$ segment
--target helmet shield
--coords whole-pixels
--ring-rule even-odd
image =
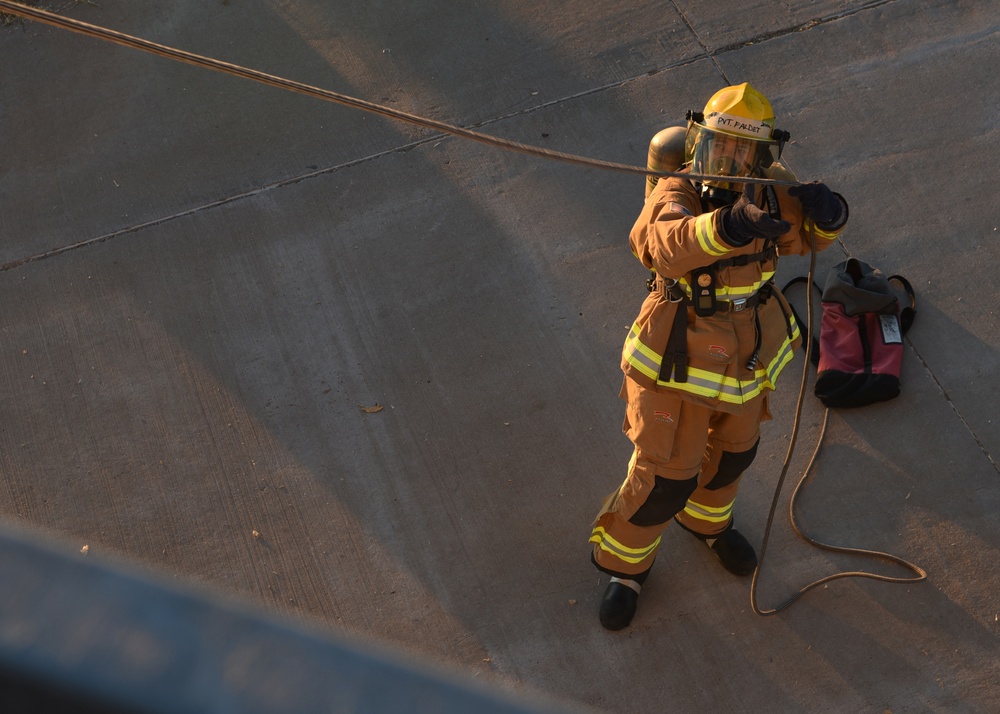
[[[767,98],[747,83],[722,88],[711,97],[701,113],[691,112],[686,149],[692,172],[707,175],[738,178],[758,176],[778,158],[786,133],[774,131],[775,117]],[[735,200],[743,185],[737,182],[721,179],[700,180],[702,195],[717,201]]]
[[[748,137],[721,131],[699,124],[693,124],[688,139],[688,146],[692,173],[717,176],[746,177],[760,176],[767,167],[777,160],[779,152],[779,142],[769,139]],[[721,179],[708,179],[700,182],[723,191],[738,193],[742,191],[742,184]]]

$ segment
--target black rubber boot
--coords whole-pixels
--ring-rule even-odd
[[[639,594],[641,587],[637,582],[613,577],[604,594],[601,604],[599,616],[602,626],[609,630],[621,630],[630,624],[636,611]]]
[[[746,576],[752,574],[756,568],[758,561],[754,548],[744,536],[734,528],[731,522],[723,532],[713,536],[706,536],[693,531],[677,521],[682,528],[704,542],[715,552],[723,566],[731,573],[741,576]]]
[[[707,539],[706,541],[718,556],[723,566],[730,572],[740,576],[746,576],[752,574],[756,568],[758,561],[754,548],[744,536],[734,528],[730,527],[713,539]]]

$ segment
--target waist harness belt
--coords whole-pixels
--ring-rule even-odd
[[[763,251],[720,260],[692,272],[691,296],[678,285],[677,279],[667,281],[653,273],[645,285],[649,291],[659,290],[669,301],[679,303],[674,317],[674,321],[662,359],[658,377],[659,381],[687,382],[687,339],[688,305],[692,305],[697,316],[708,317],[720,309],[715,289],[718,272],[726,268],[745,266],[755,262],[764,263],[776,257],[777,247],[775,241],[769,241]],[[730,311],[737,312],[753,308],[756,325],[756,337],[754,351],[747,364],[748,371],[755,369],[761,346],[761,329],[757,307],[771,298],[774,282],[768,281],[753,295],[744,299],[724,301]],[[765,192],[768,215],[777,220],[781,219],[779,202],[773,186],[767,186]],[[783,304],[779,302],[785,319],[789,339],[793,337],[792,327]],[[710,209],[703,201],[702,206],[703,212]]]
[[[698,281],[699,288],[692,287],[693,298],[686,293],[676,280],[667,280],[653,273],[646,285],[648,290],[658,292],[671,302],[678,304],[670,334],[662,358],[657,381],[687,382],[687,342],[688,306],[694,306],[696,314],[702,317],[710,316],[721,309],[736,312],[753,309],[756,323],[756,339],[753,353],[747,364],[747,369],[754,370],[761,346],[761,327],[756,308],[767,301],[772,295],[774,290],[773,279],[766,282],[752,296],[735,300],[719,301],[714,297],[715,278],[719,270],[730,267],[744,266],[754,262],[764,263],[776,256],[776,246],[772,243],[763,251],[718,261],[697,271],[698,276],[709,276]],[[792,328],[783,305],[779,302],[784,315],[789,338],[793,336]],[[696,291],[711,290],[711,300],[704,296],[699,303]]]

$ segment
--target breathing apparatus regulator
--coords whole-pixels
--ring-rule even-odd
[[[711,97],[702,111],[687,111],[687,127],[669,127],[657,133],[650,142],[646,168],[655,171],[671,171],[687,165],[693,173],[721,177],[693,182],[699,195],[711,205],[720,206],[735,203],[742,190],[742,183],[727,181],[722,177],[761,177],[777,163],[790,136],[788,132],[774,128],[775,118],[769,100],[747,83],[721,89]],[[646,181],[646,196],[650,193],[659,179],[651,174]]]

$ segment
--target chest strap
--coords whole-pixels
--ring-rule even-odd
[[[672,327],[662,357],[658,378],[660,382],[672,381],[679,383],[687,382],[687,341],[688,309],[691,301],[678,286],[676,281],[667,281],[657,277],[654,288],[676,306]],[[772,297],[775,288],[771,280],[762,285],[756,293],[748,298],[722,302],[734,313],[752,308],[757,329],[753,354],[747,364],[747,369],[752,370],[756,367],[761,346],[761,332],[759,316],[756,308]],[[792,339],[792,329],[785,307],[779,302],[784,317],[789,339]]]
[[[658,379],[662,382],[674,381],[680,383],[687,383],[687,334],[688,312],[687,301],[677,301],[673,324],[670,333],[662,358]]]
[[[755,263],[765,263],[777,256],[777,247],[771,242],[764,250],[756,253],[741,255],[717,261],[711,264],[708,269],[714,272],[731,267],[740,267]],[[651,271],[650,278],[646,280],[646,289],[651,292],[657,289],[658,276],[655,271]],[[678,287],[679,295],[664,295],[673,300],[677,300],[685,297]]]
[[[762,251],[756,253],[739,255],[734,257],[720,260],[712,263],[710,267],[716,271],[731,267],[740,267],[748,265],[752,263],[765,263],[777,256],[777,246],[773,241],[769,241],[767,247]]]
[[[746,298],[740,298],[719,301],[719,310],[726,311],[739,312],[754,307],[765,302],[771,296],[773,289],[773,279],[762,284],[754,294]],[[681,303],[690,305],[692,301],[676,281],[664,279],[654,274],[647,282],[647,287],[650,291],[659,293],[670,302]]]
[[[672,381],[680,383],[687,383],[687,341],[688,307],[693,302],[679,286],[677,280],[665,280],[653,272],[645,285],[650,292],[656,290],[676,306],[672,328],[662,358],[657,380],[664,382]],[[769,280],[753,295],[748,298],[722,302],[736,313],[753,307],[757,324],[755,349],[747,367],[752,370],[757,362],[761,340],[761,332],[756,307],[770,299],[774,284]],[[769,240],[763,251],[751,254],[745,254],[716,261],[706,268],[713,277],[721,270],[732,267],[740,267],[755,263],[765,263],[777,257],[777,244]],[[777,196],[772,186],[766,186],[766,194],[769,216],[780,221],[780,210]],[[787,327],[791,339],[791,326]],[[713,312],[716,304],[713,299]]]

